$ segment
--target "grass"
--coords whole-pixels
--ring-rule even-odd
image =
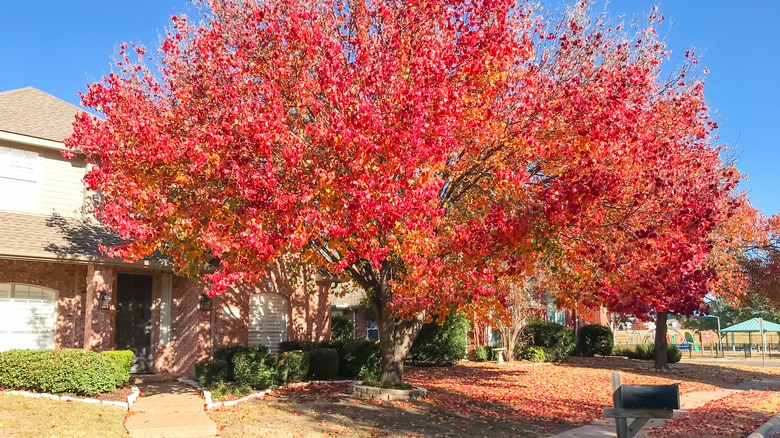
[[[90,404],[78,402],[67,402],[25,397],[17,395],[0,394],[0,436],[7,437],[56,437],[60,438],[85,437],[127,437],[127,433],[123,426],[123,421],[126,411],[122,407],[99,404]]]

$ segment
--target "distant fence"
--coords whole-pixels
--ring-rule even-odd
[[[716,342],[698,343],[698,352],[692,343],[675,344],[682,352],[684,357],[690,358],[705,357],[744,356],[745,358],[758,357],[760,358],[762,354],[763,344],[759,342],[745,343],[727,344],[724,336],[723,351],[719,351],[719,344]],[[766,358],[780,358],[780,343],[774,342],[767,342]],[[640,343],[622,343],[616,342],[614,346],[618,347],[634,349]]]

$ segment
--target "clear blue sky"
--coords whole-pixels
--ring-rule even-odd
[[[611,16],[641,17],[656,4],[669,24],[666,42],[673,52],[670,62],[674,63],[692,46],[702,53],[701,61],[710,71],[704,91],[720,127],[720,142],[733,146],[738,141],[736,151],[740,154],[738,168],[750,178],[743,185],[754,205],[767,215],[780,213],[780,49],[776,31],[780,23],[780,0],[662,0],[656,1],[614,0],[606,6]],[[139,42],[151,49],[155,47],[172,14],[193,13],[193,6],[186,0],[85,1],[0,0],[0,91],[33,86],[62,99],[79,105],[77,93],[110,72],[116,46],[123,42]],[[564,4],[564,0],[540,1],[554,9]]]

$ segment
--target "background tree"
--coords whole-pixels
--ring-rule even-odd
[[[147,68],[144,48],[121,46],[119,71],[90,86],[81,102],[105,115],[105,120],[79,116],[67,147],[84,151],[92,167],[84,181],[105,196],[98,213],[103,223],[130,241],[106,253],[132,260],[157,251],[170,255],[180,273],[197,276],[206,262],[218,258],[219,268],[205,276],[216,294],[236,283],[260,281],[268,263],[287,257],[350,278],[365,289],[381,333],[382,380],[401,381],[405,357],[423,323],[478,302],[485,313],[506,311],[505,279],[522,283],[540,262],[556,270],[558,302],[564,303],[576,294],[589,304],[601,303],[619,313],[688,313],[699,308],[713,276],[703,264],[709,249],[704,240],[727,206],[722,200],[735,184],[735,171],[723,168],[707,137],[714,126],[707,119],[700,83],[683,81],[684,73],[667,84],[657,80],[665,50],[655,37],[656,16],[633,37],[588,16],[588,6],[577,5],[560,25],[548,28],[532,11],[509,0],[384,2],[209,0],[200,25],[178,16],[160,48],[158,73]]]

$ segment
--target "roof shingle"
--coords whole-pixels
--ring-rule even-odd
[[[12,257],[72,261],[90,261],[108,263],[124,263],[119,259],[111,259],[101,253],[98,245],[111,246],[120,245],[123,241],[120,237],[100,225],[93,222],[63,217],[55,213],[49,216],[0,211],[0,258]],[[165,265],[169,261],[164,257],[157,254],[143,259]]]
[[[0,131],[24,135],[37,138],[60,142],[72,134],[72,125],[75,119],[75,115],[83,110],[33,87],[25,88],[0,92]]]

